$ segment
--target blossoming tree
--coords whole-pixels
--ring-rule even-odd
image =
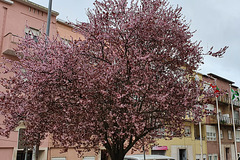
[[[202,89],[200,82],[191,77],[203,61],[203,54],[202,49],[197,42],[192,42],[193,33],[182,16],[180,7],[173,8],[164,0],[142,0],[138,2],[133,0],[129,3],[125,0],[104,0],[95,2],[95,9],[88,11],[89,23],[81,23],[73,24],[76,31],[84,35],[85,39],[71,42],[66,44],[58,38],[51,40],[40,36],[37,42],[28,37],[20,42],[17,49],[19,61],[9,61],[12,67],[2,66],[5,70],[4,74],[9,74],[8,78],[2,77],[0,81],[5,90],[1,92],[0,110],[5,116],[5,122],[6,127],[2,130],[2,134],[6,135],[18,125],[20,121],[24,123],[26,127],[25,133],[28,143],[34,145],[51,134],[55,143],[64,147],[74,146],[79,151],[86,151],[92,149],[98,149],[100,145],[105,147],[112,160],[122,160],[127,152],[132,148],[139,149],[143,144],[147,144],[157,137],[166,137],[181,136],[186,112],[191,112],[195,120],[200,120],[203,115],[202,109],[205,99],[209,93]],[[207,54],[220,57],[225,51],[226,47],[215,53],[210,50]]]

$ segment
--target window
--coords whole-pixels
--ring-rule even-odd
[[[218,155],[216,154],[209,154],[208,156],[208,160],[218,160]]]
[[[231,130],[228,130],[228,139],[232,139],[232,134]]]
[[[66,160],[66,158],[62,157],[59,157],[55,158],[51,158],[51,160]]]
[[[86,156],[88,157],[84,157],[83,160],[95,160],[95,157],[94,157]]]
[[[25,129],[24,128],[20,128],[18,134],[18,149],[25,149],[25,144],[24,146],[25,141],[24,140],[24,133]]]
[[[206,125],[207,139],[209,141],[216,141],[216,131],[215,126],[207,125]]]
[[[240,142],[240,131],[236,131],[236,141],[239,142]]]
[[[239,119],[239,112],[238,111],[234,111],[234,117],[235,119]]]
[[[191,112],[190,111],[186,111],[185,117],[186,119],[190,119],[191,117]]]
[[[151,150],[151,154],[154,155],[165,155],[166,154],[166,150]]]
[[[61,38],[62,42],[66,45],[70,46],[71,41],[65,38]]]
[[[185,126],[184,130],[184,134],[186,137],[190,137],[191,135],[191,127],[189,126]]]
[[[201,155],[200,154],[196,154],[196,160],[201,160]],[[206,160],[206,154],[203,154],[203,160]]]
[[[37,29],[29,27],[30,28],[25,28],[25,35],[26,37],[30,37],[36,41],[37,43],[38,39],[39,35],[40,37],[40,31]]]
[[[165,134],[165,129],[166,128],[162,127],[161,128],[157,130],[157,135],[159,135],[164,136]]]
[[[223,131],[221,129],[220,132],[221,139],[223,139]]]
[[[17,156],[16,160],[23,160],[25,157],[25,150],[18,150],[17,152]],[[27,155],[27,160],[32,160],[32,151],[28,150]]]
[[[214,111],[214,105],[210,104],[207,104],[207,106],[205,110],[211,112],[207,115],[212,115],[212,113],[210,113]]]

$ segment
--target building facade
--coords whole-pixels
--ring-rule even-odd
[[[206,130],[207,134],[207,141],[208,155],[213,157],[217,156],[223,160],[227,160],[236,159],[235,156],[236,154],[239,158],[240,146],[240,132],[239,128],[240,126],[239,109],[240,105],[239,101],[232,100],[232,96],[231,89],[237,92],[238,88],[232,85],[235,83],[231,81],[214,74],[209,74],[203,78],[207,81],[212,84],[216,85],[220,90],[224,92],[224,94],[217,97],[217,104],[209,106],[209,110],[213,110],[216,111],[217,115],[209,115],[206,119],[205,123],[207,128]],[[237,148],[237,151],[234,149]],[[221,155],[220,153],[221,150]]]
[[[3,61],[3,57],[14,60],[18,60],[17,59],[14,48],[16,48],[18,43],[25,35],[30,34],[32,38],[35,38],[46,32],[47,21],[48,9],[44,7],[30,1],[26,0],[0,0],[0,52],[1,56],[0,61]],[[10,137],[8,138],[0,136],[0,160],[23,160],[25,155],[25,146],[21,145],[22,141],[22,132],[24,128],[23,124],[19,124],[19,126],[15,130],[10,133]],[[73,32],[73,28],[65,22],[56,18],[58,16],[58,12],[52,11],[51,15],[50,30],[50,38],[54,36],[58,35],[67,42],[75,39],[84,38],[80,34]],[[39,148],[39,160],[61,160],[61,158],[74,160],[79,158],[74,149],[70,149],[68,153],[60,154],[60,149],[52,146],[51,140],[48,136],[48,138],[44,140]],[[3,124],[4,116],[0,114],[0,127],[4,127]],[[28,154],[28,160],[30,160],[32,156],[32,151],[33,150],[29,149]],[[94,156],[94,154],[90,154]]]
[[[201,123],[195,124],[192,122],[185,122],[185,136],[181,138],[174,138],[171,140],[167,140],[161,139],[157,140],[159,147],[152,147],[152,154],[158,153],[173,157],[177,160],[201,160],[201,156],[203,160],[234,160],[240,157],[240,121],[239,114],[240,102],[232,100],[232,96],[231,89],[237,91],[239,87],[233,86],[234,82],[231,81],[217,75],[211,73],[207,75],[200,75],[200,79],[204,80],[207,87],[212,86],[214,90],[218,88],[223,94],[213,99],[214,104],[208,104],[206,109],[215,112],[206,116]]]

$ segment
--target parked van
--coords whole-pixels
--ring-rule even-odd
[[[145,155],[145,160],[175,160],[174,158],[162,155]],[[124,158],[124,160],[144,160],[144,155],[142,154],[138,155],[126,155]]]

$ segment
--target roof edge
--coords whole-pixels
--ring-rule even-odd
[[[46,13],[48,13],[48,8],[45,7],[31,1],[27,0],[13,0],[15,1],[26,5],[37,9],[42,11]],[[60,15],[59,14],[58,12],[52,10],[51,15],[56,16]]]
[[[0,1],[8,4],[11,5],[14,3],[12,0],[0,0]]]
[[[231,84],[232,84],[236,83],[225,78],[219,76],[212,73],[208,73],[207,75],[214,78],[221,79],[221,80],[229,82]]]
[[[64,25],[68,26],[73,28],[73,25],[72,25],[68,22],[64,20],[57,18],[57,22]]]

